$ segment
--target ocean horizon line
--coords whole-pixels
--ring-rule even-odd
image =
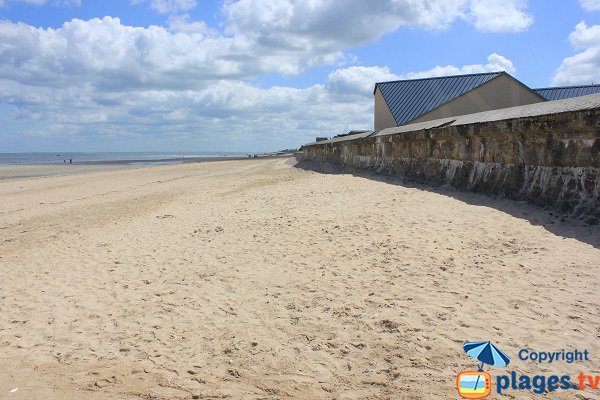
[[[135,152],[58,152],[20,152],[0,153],[0,165],[35,165],[58,164],[91,164],[112,163],[125,164],[132,163],[169,162],[173,163],[198,161],[206,159],[247,157],[249,155],[265,153],[239,152],[214,152],[212,151],[182,152],[169,151]]]

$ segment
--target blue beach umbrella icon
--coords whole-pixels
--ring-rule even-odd
[[[466,342],[463,346],[465,352],[471,357],[481,362],[479,369],[482,370],[484,363],[493,366],[507,366],[510,362],[510,358],[497,347],[489,341],[484,342]]]
[[[507,366],[510,362],[510,358],[497,347],[489,341],[483,342],[466,342],[463,346],[465,352],[471,357],[482,363],[478,367],[479,371],[483,371],[483,365],[486,364],[493,366]],[[477,387],[479,379],[479,375],[474,386]]]

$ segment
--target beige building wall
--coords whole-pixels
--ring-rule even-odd
[[[375,131],[391,127],[396,127],[397,124],[392,115],[379,89],[380,88],[376,88],[374,96],[374,115],[375,113],[374,122],[374,129]]]
[[[546,100],[529,90],[519,82],[504,74],[491,80],[471,91],[450,101],[435,109],[407,123],[406,125],[416,123],[455,116],[510,107],[538,103]]]

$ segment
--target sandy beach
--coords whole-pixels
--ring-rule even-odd
[[[454,384],[457,373],[477,366],[462,350],[463,341],[491,340],[514,358],[510,370],[523,374],[600,374],[600,298],[599,291],[600,229],[522,203],[421,185],[404,185],[378,177],[319,173],[294,167],[291,158],[172,165],[0,181],[0,399],[353,399],[458,399]],[[589,349],[590,362],[541,364],[518,360],[515,353],[523,347],[537,351]],[[514,391],[494,398],[600,399],[600,390],[574,393],[560,390],[542,395]]]

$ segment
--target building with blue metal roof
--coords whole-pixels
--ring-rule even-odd
[[[376,83],[374,91],[375,103],[375,120],[374,127],[376,131],[386,128],[443,118],[542,102],[547,100],[542,95],[534,91],[510,75],[505,72],[485,73],[396,81]]]
[[[558,87],[554,87],[534,89],[535,92],[539,94],[547,100],[560,100],[570,98],[577,97],[594,94],[600,94],[600,84],[595,85],[584,85],[576,86]]]

